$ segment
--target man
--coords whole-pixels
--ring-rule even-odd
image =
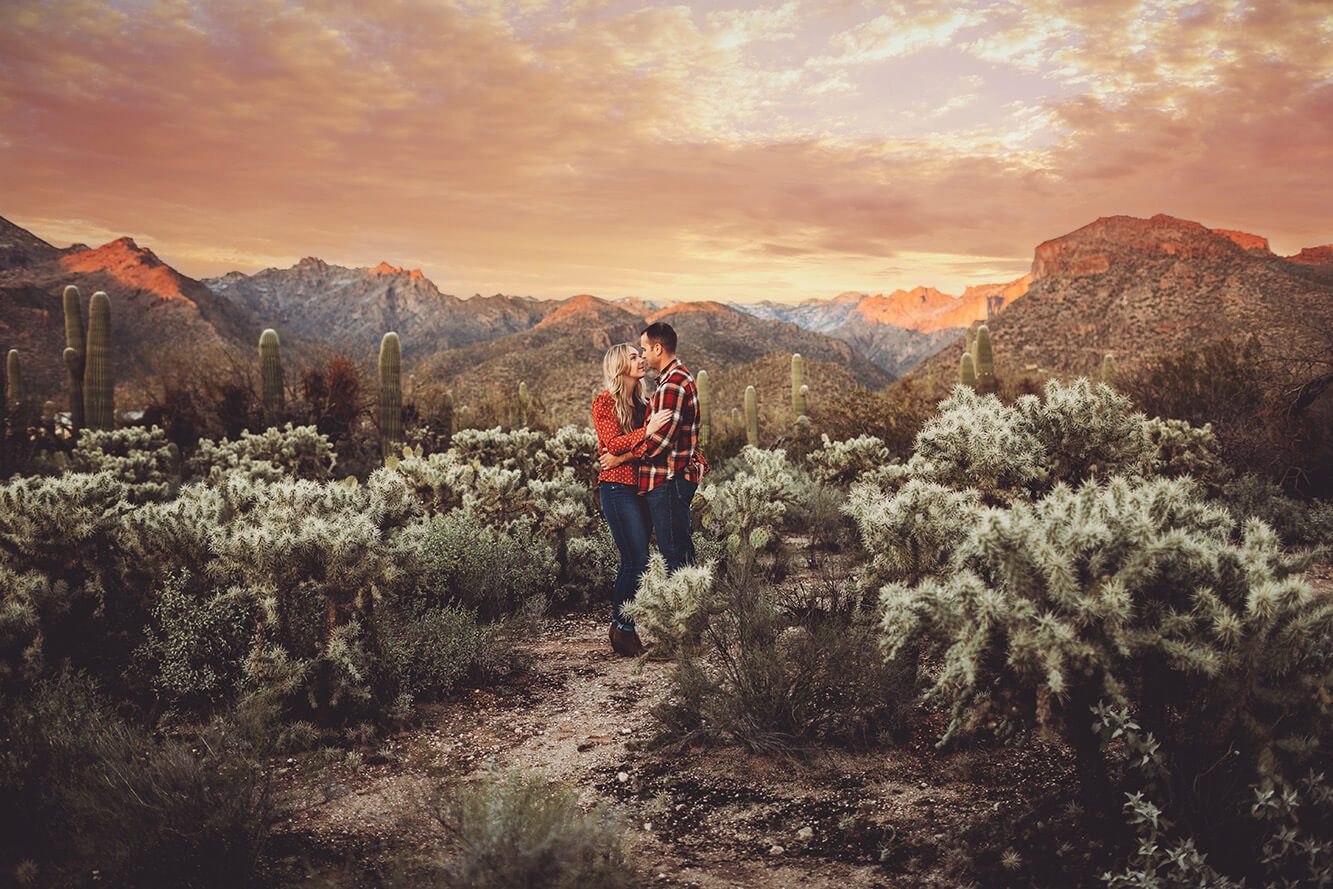
[[[661,429],[645,436],[638,476],[639,490],[648,505],[653,530],[669,571],[695,563],[695,551],[691,535],[690,504],[707,465],[698,447],[700,413],[696,382],[676,356],[677,336],[673,328],[665,322],[654,322],[640,333],[641,352],[647,366],[658,372],[658,384],[649,407],[649,415],[660,410],[671,410],[671,418]]]

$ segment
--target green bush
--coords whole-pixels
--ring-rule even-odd
[[[553,889],[619,889],[643,885],[644,878],[627,854],[623,827],[608,810],[598,807],[587,813],[579,805],[577,791],[539,777],[515,775],[494,776],[472,785],[455,785],[438,795],[432,808],[434,816],[456,842],[458,854],[437,863],[430,874],[405,884],[476,889],[513,889],[517,887],[549,887]]]
[[[473,513],[460,509],[411,525],[398,537],[395,546],[400,557],[399,564],[407,565],[421,601],[436,605],[455,604],[475,610],[485,619],[492,619],[514,611],[534,597],[548,597],[555,589],[555,555],[549,544],[540,539],[517,539],[485,523]]]
[[[915,667],[905,660],[886,663],[881,654],[873,615],[836,590],[815,598],[816,607],[789,608],[741,560],[724,575],[703,607],[695,610],[696,622],[679,628],[676,647],[680,654],[667,699],[653,710],[665,741],[672,743],[735,743],[764,754],[808,749],[820,743],[860,746],[902,726],[902,717],[915,694]],[[687,587],[676,579],[689,569],[679,569],[669,581]],[[701,644],[688,645],[690,633],[698,634]]]
[[[437,697],[494,661],[490,651],[494,643],[494,631],[478,624],[475,611],[451,605],[418,608],[414,611],[398,610],[383,619],[381,635],[385,665],[396,681],[399,694],[410,695],[414,701]]]
[[[258,885],[257,863],[274,817],[268,777],[248,736],[234,725],[218,722],[193,741],[157,739],[115,716],[86,679],[63,673],[43,682],[32,697],[0,706],[0,732],[7,740],[5,755],[0,759],[0,821],[4,826],[0,846],[7,856],[35,860],[41,873],[58,875],[57,884],[81,884],[95,871],[103,884],[123,886],[238,887]]]

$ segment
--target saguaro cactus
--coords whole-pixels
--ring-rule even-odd
[[[698,394],[700,413],[700,422],[699,443],[701,447],[708,444],[711,433],[711,402],[709,378],[707,370],[700,370],[696,378],[696,385]]]
[[[271,426],[277,421],[285,406],[284,377],[280,354],[280,341],[276,331],[270,328],[263,331],[259,340],[259,353],[263,402],[267,421]]]
[[[977,329],[974,360],[977,385],[977,391],[981,394],[993,394],[996,390],[992,345],[987,325],[983,324]]]
[[[977,388],[977,378],[972,355],[966,351],[962,354],[960,361],[960,383],[974,390]]]
[[[743,420],[740,408],[732,407],[730,417],[733,430],[741,428]]]
[[[973,355],[975,360],[974,350],[975,342],[975,332],[973,327],[969,325],[965,331],[965,351]]]
[[[115,421],[114,384],[111,356],[110,307],[109,297],[104,291],[98,291],[93,294],[90,301],[83,382],[84,412],[88,428],[95,430],[111,430]]]
[[[23,400],[23,391],[20,361],[20,352],[16,349],[10,349],[7,355],[6,366],[6,404],[10,410],[17,411]]]
[[[791,360],[791,391],[792,413],[794,419],[806,415],[805,393],[804,384],[803,359],[799,353],[793,353]]]
[[[379,417],[382,453],[385,458],[397,455],[400,451],[404,440],[403,430],[401,376],[401,350],[399,336],[394,332],[387,332],[382,338],[378,362],[379,390]]]
[[[758,447],[758,420],[757,393],[754,385],[749,385],[745,391],[744,400],[747,444]]]
[[[527,386],[525,381],[520,381],[518,389],[519,425],[522,427],[527,427],[529,423],[529,416],[530,398]]]
[[[1109,386],[1115,386],[1116,369],[1114,359],[1111,353],[1105,354],[1101,365],[1099,374],[1101,382]]]
[[[79,291],[75,285],[69,285],[64,288],[63,301],[66,341],[63,357],[68,372],[71,425],[74,430],[82,429],[85,424],[83,377],[85,369],[86,337]]]

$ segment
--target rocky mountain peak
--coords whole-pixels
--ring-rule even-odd
[[[1212,231],[1229,239],[1246,251],[1266,255],[1271,254],[1269,242],[1267,238],[1242,231],[1222,229],[1212,229]]]
[[[1057,275],[1073,277],[1101,274],[1112,268],[1139,261],[1171,258],[1182,261],[1230,260],[1245,254],[1245,248],[1227,235],[1216,232],[1196,222],[1159,214],[1148,219],[1126,216],[1103,217],[1073,232],[1040,244],[1035,250],[1032,271],[1034,281]]]

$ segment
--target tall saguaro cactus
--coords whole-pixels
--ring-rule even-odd
[[[1111,353],[1105,354],[1101,365],[1099,374],[1101,382],[1109,386],[1115,386],[1116,370],[1114,359]]]
[[[977,329],[974,360],[977,385],[977,391],[981,394],[994,394],[996,390],[992,347],[988,327],[984,324]]]
[[[20,352],[16,349],[10,349],[7,355],[5,384],[6,392],[6,405],[12,411],[18,410],[23,400],[23,391],[20,358]]]
[[[700,413],[700,422],[699,443],[701,447],[708,445],[711,434],[711,401],[709,376],[706,370],[700,370],[696,378],[696,386],[698,394]]]
[[[276,423],[285,406],[284,374],[281,361],[279,336],[273,328],[263,330],[258,344],[263,402],[267,421],[270,426]]]
[[[966,351],[962,355],[960,361],[960,383],[974,390],[977,388],[977,378],[972,355]]]
[[[518,389],[519,425],[525,428],[529,425],[529,418],[530,399],[529,392],[525,381],[520,381]]]
[[[791,398],[793,419],[806,415],[806,401],[805,397],[806,391],[804,383],[804,370],[802,356],[798,353],[793,353],[791,360]]]
[[[77,431],[85,426],[83,383],[86,351],[86,337],[79,291],[75,285],[69,285],[64,288],[63,302],[66,342],[63,357],[68,372],[71,427]]]
[[[387,332],[382,338],[378,362],[379,390],[379,414],[382,454],[385,458],[398,455],[404,441],[402,411],[401,368],[401,347],[397,332]]]
[[[758,418],[757,393],[754,385],[748,385],[744,395],[745,417],[747,444],[758,447]]]
[[[93,294],[90,301],[83,382],[84,410],[87,427],[94,430],[111,430],[114,426],[115,415],[113,370],[111,356],[110,303],[108,295],[101,290]]]

